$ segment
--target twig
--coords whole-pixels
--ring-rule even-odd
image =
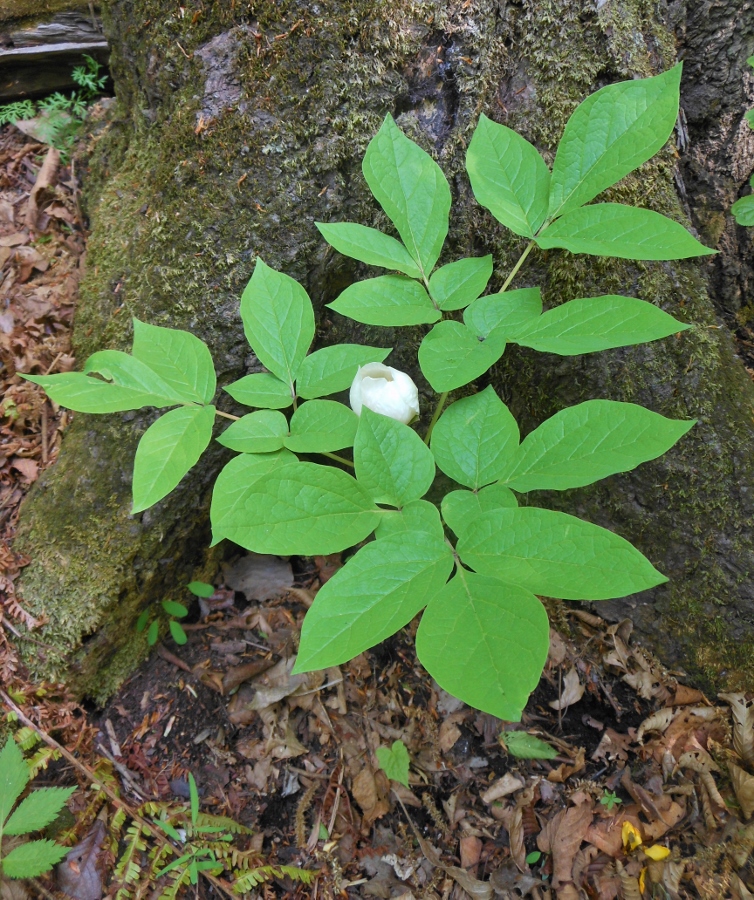
[[[426,434],[424,440],[425,444],[429,445],[432,432],[439,417],[442,411],[448,396],[448,391],[441,393],[436,406]]]
[[[47,406],[47,402],[45,398],[42,406],[41,419],[41,453],[42,463],[45,464],[48,462],[48,427]]]

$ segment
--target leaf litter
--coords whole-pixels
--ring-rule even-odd
[[[0,611],[0,682],[27,715],[93,772],[106,772],[124,798],[165,804],[187,801],[189,772],[199,785],[203,810],[232,817],[252,830],[248,852],[258,852],[270,865],[291,865],[319,872],[313,888],[276,877],[258,889],[262,897],[491,898],[601,898],[746,898],[754,891],[754,695],[722,694],[713,703],[632,642],[630,620],[612,625],[577,605],[555,604],[548,664],[519,724],[504,723],[468,707],[430,681],[416,660],[412,644],[416,623],[349,663],[317,673],[291,675],[302,620],[316,592],[341,566],[340,554],[306,560],[247,555],[225,561],[211,597],[196,599],[186,627],[188,644],[163,643],[102,711],[86,713],[62,685],[29,685],[12,641],[35,639],[36,622],[14,594],[14,579],[27,561],[11,549],[19,501],[54,458],[70,417],[17,375],[16,371],[57,372],[73,369],[69,329],[84,257],[86,234],[78,210],[76,177],[49,151],[9,127],[0,131],[0,351],[3,385],[0,463]],[[95,809],[84,779],[68,804],[74,820],[61,838],[72,848],[56,873],[58,894],[85,900],[114,897],[120,886],[112,871],[119,851],[110,837],[116,811],[106,802]],[[70,775],[44,747],[34,752],[35,772],[44,771],[48,783],[71,783]],[[407,785],[389,779],[384,762],[399,744],[408,753]],[[3,885],[3,899],[26,900],[29,892],[13,893]]]

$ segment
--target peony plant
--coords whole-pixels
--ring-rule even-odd
[[[593,200],[648,159],[669,139],[678,113],[680,65],[656,77],[609,85],[586,99],[570,116],[551,168],[524,137],[482,115],[468,147],[467,171],[475,197],[497,220],[528,242],[498,291],[484,293],[494,270],[492,256],[464,258],[437,266],[448,230],[451,191],[439,165],[387,116],[362,160],[366,183],[397,231],[397,237],[357,223],[316,223],[321,235],[336,251],[388,272],[353,283],[328,305],[339,314],[372,326],[428,326],[418,351],[418,367],[437,397],[431,416],[421,416],[416,386],[408,375],[384,364],[391,349],[343,343],[310,351],[315,331],[314,309],[302,285],[258,259],[241,301],[241,317],[250,346],[263,368],[223,388],[233,399],[255,410],[239,418],[215,408],[216,376],[208,347],[190,333],[135,322],[132,354],[103,350],[88,358],[83,372],[27,377],[44,388],[52,400],[77,411],[110,413],[147,406],[173,408],[155,421],[140,439],[134,464],[133,513],[138,514],[168,494],[196,463],[212,438],[217,416],[234,420],[216,439],[237,454],[218,474],[210,512],[214,543],[226,538],[255,553],[323,555],[356,548],[343,568],[321,588],[305,618],[295,672],[337,666],[389,637],[423,611],[416,638],[418,658],[441,686],[470,704],[506,720],[517,720],[540,675],[548,652],[548,618],[539,597],[584,600],[616,598],[652,588],[667,579],[622,536],[570,515],[517,502],[532,490],[568,490],[629,470],[664,453],[693,426],[629,403],[595,399],[561,410],[521,440],[516,421],[492,385],[475,393],[474,386],[512,343],[565,357],[658,340],[689,328],[646,299],[613,295],[571,299],[544,311],[538,286],[509,288],[533,248],[642,260],[683,259],[712,253],[679,224],[649,209]],[[439,470],[457,485],[436,504],[426,499]],[[350,390],[350,407],[332,397]]]

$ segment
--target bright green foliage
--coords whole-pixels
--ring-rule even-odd
[[[384,771],[388,778],[397,781],[407,787],[409,786],[408,779],[410,760],[407,748],[400,739],[393,743],[391,748],[383,747],[377,748],[376,755],[380,768]]]
[[[139,512],[153,505],[172,491],[195,464],[211,440],[215,414],[214,406],[184,406],[170,411],[162,416],[146,431],[138,445],[134,464],[133,487],[133,513]]]
[[[506,731],[500,736],[510,756],[525,759],[553,759],[558,755],[556,750],[551,746],[535,736],[523,731]]]
[[[606,807],[608,812],[611,812],[614,807],[622,803],[622,799],[618,797],[616,793],[608,790],[604,789],[603,795],[600,799],[600,803]]]
[[[359,484],[371,495],[375,502],[388,504],[398,507],[422,497],[430,487],[435,475],[435,462],[432,454],[413,429],[402,423],[373,412],[365,407],[360,417],[354,445],[355,470]]]
[[[519,430],[514,418],[490,386],[483,391],[458,401],[450,406],[442,415],[432,433],[431,448],[440,469],[460,484],[476,489],[500,479],[517,447],[519,439]]]
[[[364,324],[388,326],[407,326],[437,322],[441,317],[441,313],[433,304],[424,287],[419,283],[404,276],[386,275],[355,283],[344,290],[335,301],[327,305],[337,312]]]
[[[422,617],[416,640],[417,653],[421,662],[442,688],[473,706],[486,710],[502,719],[517,721],[530,693],[537,685],[549,649],[549,622],[543,606],[534,594],[514,584],[505,584],[496,579],[466,571],[459,567],[454,577],[431,601]]]
[[[11,736],[0,753],[0,852],[3,835],[16,836],[26,835],[44,828],[54,821],[75,788],[44,788],[32,792],[13,809],[30,780],[29,770],[21,752]],[[0,859],[0,874],[10,878],[33,878],[48,871],[63,858],[68,849],[48,840],[33,840],[17,846]]]
[[[530,319],[524,327],[516,329],[508,340],[537,350],[567,356],[638,344],[662,338],[690,328],[650,303],[638,299],[613,295],[572,300],[547,312],[535,319]]]
[[[481,115],[468,149],[466,164],[474,195],[479,203],[490,210],[496,219],[516,233],[531,238],[538,232],[547,215],[550,186],[550,172],[536,148],[514,131]]]
[[[749,194],[735,202],[731,208],[731,210],[738,224],[744,226],[754,226],[754,194]],[[751,113],[750,125],[754,128],[754,109]],[[754,188],[754,175],[750,180],[751,187]]]
[[[186,606],[175,601],[162,600],[160,604],[162,610],[168,617],[168,625],[170,633],[177,644],[184,645],[187,641],[187,636],[183,628],[174,618],[183,618],[189,614]],[[198,582],[193,582],[188,587],[195,595],[209,597],[214,593],[214,587]],[[151,623],[147,632],[147,638],[149,646],[154,646],[157,642],[160,630],[159,619],[155,618]],[[140,615],[136,624],[136,631],[140,633],[144,631],[150,618],[152,610],[148,607]],[[200,587],[192,589],[192,585],[199,585]],[[197,594],[197,590],[203,592]]]
[[[187,584],[187,589],[196,596],[202,598],[209,598],[215,593],[215,589],[213,585],[203,582],[195,581]]]
[[[451,201],[450,190],[444,175],[439,167],[429,155],[406,137],[397,127],[392,117],[388,115],[378,133],[369,144],[363,163],[363,173],[372,193],[395,226],[409,253],[424,274],[428,276],[439,257],[448,229],[448,218]]]
[[[457,549],[462,561],[479,572],[525,588],[538,595],[571,600],[600,600],[620,597],[651,588],[667,580],[627,541],[607,530],[564,513],[530,507],[502,509],[484,513],[468,525],[458,542]]]
[[[417,354],[423,377],[440,397],[432,414],[422,381],[422,416],[413,427],[373,411],[370,406],[401,416],[415,408],[414,384],[387,370],[353,388],[360,414],[326,397],[349,389],[360,367],[385,360],[389,349],[341,343],[309,352],[315,335],[313,305],[301,285],[258,259],[240,304],[248,344],[267,371],[254,372],[223,388],[233,400],[253,409],[221,432],[218,441],[237,453],[216,478],[210,513],[214,543],[226,538],[255,553],[324,555],[359,548],[319,592],[304,621],[295,672],[338,665],[384,640],[424,610],[417,634],[417,655],[439,684],[467,702],[502,718],[518,721],[548,654],[548,621],[537,595],[570,600],[606,600],[652,588],[666,580],[638,550],[609,530],[559,512],[518,504],[515,492],[579,488],[657,458],[685,434],[694,422],[671,420],[636,405],[595,399],[558,412],[521,440],[517,423],[491,385],[476,394],[468,386],[495,366],[509,342],[564,356],[634,345],[678,334],[688,328],[648,300],[614,295],[569,299],[544,312],[540,288],[533,286],[483,295],[493,274],[492,256],[471,256],[437,265],[449,227],[450,189],[439,165],[388,117],[367,149],[362,169],[369,188],[397,230],[398,238],[357,223],[317,224],[322,235],[337,251],[388,272],[351,284],[329,306],[338,313],[370,326],[427,326]],[[576,108],[567,125],[550,171],[536,148],[514,132],[482,115],[469,144],[467,169],[475,196],[503,225],[531,240],[521,259],[498,279],[506,288],[532,249],[552,249],[641,260],[680,259],[711,254],[680,224],[652,210],[592,201],[665,145],[677,116],[680,66],[660,75],[605,87]],[[175,406],[147,430],[136,453],[133,510],[140,511],[165,496],[196,462],[212,436],[216,382],[209,351],[197,337],[135,322],[132,355],[108,349],[92,356],[81,373],[28,377],[45,388],[53,400],[78,411],[114,412],[151,406]],[[214,847],[192,845],[171,861],[154,854],[149,865],[172,875],[171,896],[203,870],[223,862]],[[185,639],[176,603],[165,601],[154,620],[144,613],[137,624],[154,644],[165,616],[175,641]],[[508,732],[504,738],[512,755],[551,758],[556,751],[526,733]],[[246,892],[272,875],[274,867],[249,867],[234,887]],[[124,870],[135,883],[144,838],[136,830]],[[335,466],[299,461],[296,454],[329,456]],[[448,392],[461,388],[463,394],[445,407]],[[733,207],[745,218],[750,197]]]

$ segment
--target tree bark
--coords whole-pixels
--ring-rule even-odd
[[[698,16],[678,2],[658,12],[647,0],[540,0],[449,2],[328,0],[187,5],[182,16],[168,0],[111,0],[107,13],[118,108],[91,161],[88,194],[93,230],[74,338],[79,361],[101,346],[128,348],[131,316],[196,332],[213,348],[221,385],[258,367],[242,333],[237,303],[257,256],[303,283],[318,311],[317,346],[357,340],[396,348],[389,362],[415,373],[419,331],[358,326],[323,308],[366,270],[328,250],[312,223],[347,220],[387,227],[359,172],[363,152],[387,112],[439,161],[450,181],[455,201],[444,259],[493,252],[497,288],[525,246],[474,203],[463,167],[465,150],[481,111],[523,133],[550,161],[567,118],[581,99],[608,82],[662,71],[676,62],[675,34],[702,49]],[[754,663],[754,610],[751,583],[754,389],[715,310],[724,306],[715,267],[740,260],[743,236],[734,248],[723,242],[722,262],[626,263],[553,251],[533,253],[514,286],[541,285],[548,307],[579,296],[620,293],[649,299],[696,327],[678,337],[642,347],[563,359],[511,347],[490,377],[526,432],[557,410],[593,396],[635,401],[667,416],[699,418],[698,426],[664,459],[583,490],[532,497],[532,501],[574,512],[629,537],[671,579],[667,586],[601,607],[611,614],[629,615],[666,664],[682,665],[717,686],[738,687],[751,680]],[[217,446],[172,496],[140,516],[129,517],[130,473],[135,445],[153,414],[136,414],[76,417],[56,466],[42,478],[24,510],[18,544],[33,558],[20,587],[33,612],[50,617],[44,640],[60,646],[60,655],[34,661],[38,671],[64,676],[97,700],[106,697],[145,651],[132,625],[144,605],[175,594],[203,566],[209,571],[207,510],[213,476],[226,457]],[[694,91],[704,80],[703,63],[687,67],[685,94],[692,141],[678,152],[672,144],[605,197],[656,209],[687,224],[689,207],[708,241],[732,228],[719,199],[717,233],[704,178],[685,184],[685,172],[718,171],[719,163],[704,142]],[[726,93],[743,75],[746,38],[739,42],[725,82],[707,82],[709,92]],[[748,174],[742,161],[725,183],[732,198]],[[432,407],[432,394],[417,374],[425,411]],[[731,124],[746,110],[728,96]],[[751,0],[731,0],[732,14]]]

